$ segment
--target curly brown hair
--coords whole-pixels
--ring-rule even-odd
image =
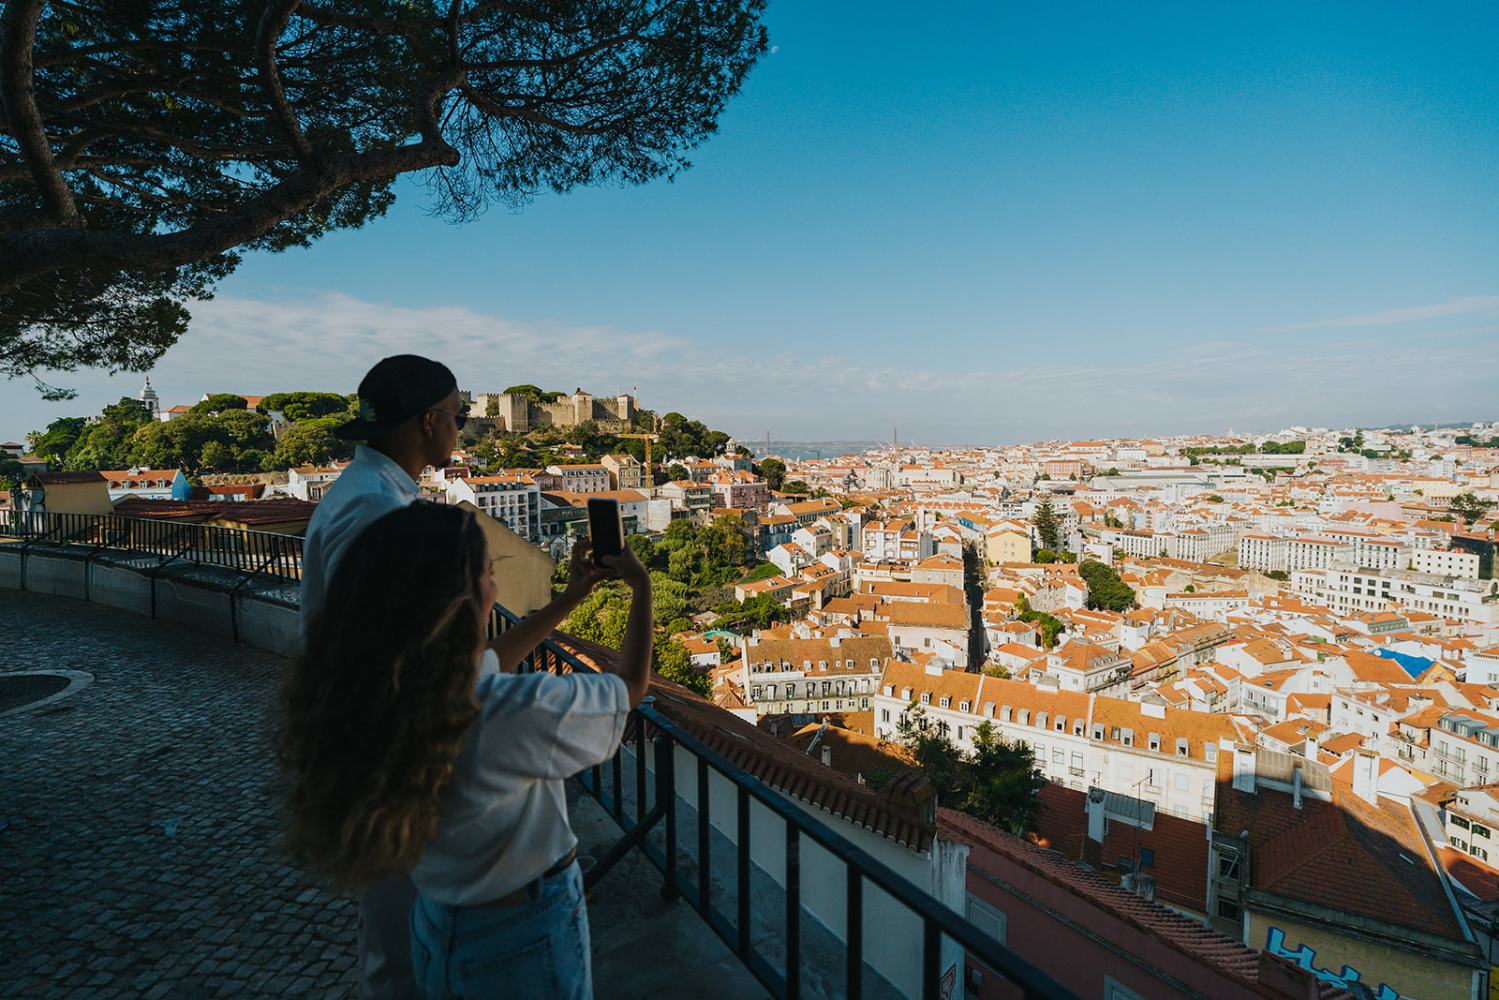
[[[449,781],[462,740],[480,711],[474,688],[489,610],[482,606],[481,579],[488,570],[485,537],[469,511],[418,502],[381,518],[363,531],[337,563],[321,612],[308,624],[304,652],[292,665],[283,684],[278,760],[290,780],[288,846],[294,856],[344,891],[355,892],[397,870],[409,870],[436,835],[440,796]]]

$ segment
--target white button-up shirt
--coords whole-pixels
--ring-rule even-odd
[[[408,473],[386,455],[369,446],[358,446],[353,459],[316,506],[304,540],[301,573],[301,626],[304,637],[312,616],[320,609],[336,563],[348,546],[364,529],[384,515],[411,504],[419,494],[418,486]]]
[[[446,905],[473,905],[507,895],[541,875],[578,844],[569,822],[563,780],[612,757],[621,742],[630,707],[625,680],[614,674],[499,674],[494,651],[485,651],[476,691],[482,712],[465,737],[441,803],[437,834],[410,874],[422,894]]]

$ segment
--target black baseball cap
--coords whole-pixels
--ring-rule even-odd
[[[378,437],[436,406],[457,389],[456,378],[447,366],[423,357],[408,354],[387,357],[371,368],[358,387],[359,417],[336,428],[334,434],[342,440],[367,440]]]

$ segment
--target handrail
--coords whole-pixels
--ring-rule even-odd
[[[40,543],[89,545],[98,548],[151,554],[159,558],[158,570],[170,563],[179,562],[219,567],[239,572],[291,580],[299,580],[303,539],[297,536],[188,521],[125,517],[113,514],[81,514],[38,511],[10,511],[7,519],[0,523],[0,536],[20,541],[23,552]]]
[[[637,717],[650,725],[657,738],[657,801],[650,813],[644,813],[644,795],[637,792],[637,824],[626,836],[666,877],[669,894],[684,896],[774,995],[799,997],[799,947],[796,930],[799,913],[799,837],[807,837],[845,865],[847,873],[848,996],[859,996],[862,979],[863,881],[872,882],[923,922],[921,983],[924,997],[934,998],[940,995],[940,950],[942,936],[950,938],[990,970],[1019,986],[1027,997],[1069,997],[1075,994],[821,821],[797,807],[656,708],[650,698],[635,710]],[[750,948],[747,924],[748,849],[748,801],[751,797],[787,824],[787,963],[785,975],[779,975]],[[731,926],[711,907],[707,845],[710,806],[706,791],[709,768],[732,784],[738,796],[739,926]],[[695,886],[679,879],[675,869],[675,780],[671,750],[678,745],[698,759],[698,878]],[[597,767],[584,787],[619,820],[621,816],[619,751],[613,762],[615,797],[606,803]],[[554,662],[585,674],[598,671],[548,637],[538,647]],[[658,860],[643,839],[647,828],[664,817],[667,824],[667,852]],[[637,725],[637,787],[643,786],[643,727]],[[500,631],[520,620],[498,603],[494,608]],[[538,669],[533,651],[522,669]]]

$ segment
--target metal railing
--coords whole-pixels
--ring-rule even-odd
[[[629,851],[638,847],[664,877],[663,896],[685,899],[774,997],[801,997],[800,854],[804,839],[822,848],[846,868],[845,996],[862,997],[865,974],[863,897],[866,883],[876,886],[922,922],[920,981],[923,1000],[935,1000],[944,993],[940,955],[943,937],[951,939],[991,972],[1017,985],[1024,997],[1068,998],[1076,995],[880,861],[761,782],[659,710],[649,698],[632,713],[635,766],[634,821],[627,826],[623,747],[609,761],[578,776],[582,785],[626,832],[584,878],[590,889]],[[751,799],[784,822],[786,956],[784,969],[777,969],[752,946],[750,894],[751,860],[750,821]],[[732,921],[714,908],[710,851],[711,811],[708,786],[711,771],[734,787],[736,798],[735,850],[736,912]],[[679,749],[696,758],[696,813],[697,869],[695,881],[678,871],[679,831],[675,755]],[[596,670],[549,638],[526,658],[519,670],[592,673]],[[519,620],[506,609],[496,604],[490,628],[498,634]],[[649,743],[656,781],[649,808],[646,763]],[[646,839],[658,825],[664,826],[664,852]]]
[[[632,712],[635,800],[633,824],[626,815],[623,746],[608,762],[578,776],[580,782],[625,832],[584,879],[590,889],[628,852],[638,848],[664,877],[663,896],[685,899],[774,997],[801,997],[801,848],[804,841],[817,845],[845,866],[845,996],[862,997],[865,974],[863,898],[866,883],[881,890],[922,923],[920,982],[923,1000],[937,1000],[944,992],[940,955],[944,938],[950,939],[991,972],[1013,982],[1027,998],[1067,998],[1075,995],[926,892],[751,775],[648,702]],[[301,537],[176,521],[97,515],[10,511],[0,524],[0,543],[19,544],[23,560],[34,545],[79,546],[89,559],[109,549],[153,556],[151,577],[169,564],[183,563],[219,567],[244,574],[237,587],[259,575],[288,580],[300,579]],[[751,944],[751,800],[784,822],[785,965],[778,970]],[[714,907],[710,845],[711,811],[708,789],[710,772],[732,785],[737,804],[735,850],[736,908],[732,922]],[[679,749],[696,758],[697,873],[694,881],[678,871],[679,822],[675,755]],[[549,637],[525,658],[521,671],[595,672],[594,668]],[[490,634],[499,634],[519,620],[498,604],[491,615]],[[649,795],[646,764],[648,743],[655,776],[653,800]],[[659,825],[664,833],[664,851],[647,839]]]
[[[108,548],[155,556],[159,561],[157,568],[176,563],[210,566],[241,573],[261,574],[291,580],[300,580],[302,538],[291,535],[168,519],[122,517],[111,514],[78,514],[31,511],[9,511],[0,523],[0,541],[20,542],[23,556],[36,544],[85,547],[95,554]]]

